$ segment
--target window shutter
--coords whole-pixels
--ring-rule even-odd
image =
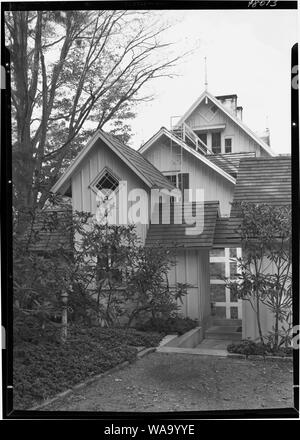
[[[178,182],[179,188],[182,192],[182,196],[184,200],[184,191],[185,189],[189,189],[189,173],[179,173],[178,176]]]

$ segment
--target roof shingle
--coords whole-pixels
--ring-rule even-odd
[[[113,144],[113,145],[118,151],[122,156],[131,162],[134,167],[149,181],[153,188],[159,188],[174,189],[174,187],[168,179],[150,162],[140,153],[123,143],[117,138],[113,135],[100,130],[104,138]]]
[[[200,224],[199,230],[194,226],[187,225],[186,223],[176,224],[173,223],[169,224],[161,224],[163,223],[156,224],[150,223],[146,239],[146,246],[154,245],[159,243],[169,247],[193,248],[206,247],[211,247],[213,243],[216,221],[219,209],[219,201],[206,201],[204,204],[204,224]],[[184,204],[184,208],[191,214],[191,207]],[[191,230],[187,232],[189,228]]]

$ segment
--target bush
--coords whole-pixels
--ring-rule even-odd
[[[198,321],[187,317],[187,318],[180,317],[176,317],[164,318],[152,318],[144,323],[140,323],[136,325],[136,329],[144,331],[152,331],[159,332],[165,334],[177,333],[177,334],[181,335],[198,326]]]
[[[263,355],[288,356],[292,356],[292,347],[286,348],[282,348],[276,349],[272,348],[270,344],[255,343],[254,341],[248,340],[244,340],[239,343],[235,344],[231,344],[227,346],[228,353],[234,353],[247,355]]]
[[[161,333],[153,331],[146,332],[137,330],[132,328],[102,328],[99,326],[93,326],[89,328],[82,328],[77,326],[73,328],[72,334],[78,335],[83,333],[96,340],[103,341],[112,344],[125,344],[136,347],[142,346],[149,347],[156,347],[159,343],[163,336]]]
[[[50,397],[92,376],[104,372],[125,361],[134,361],[137,353],[136,346],[148,346],[157,345],[162,336],[157,334],[144,334],[135,330],[115,329],[103,329],[99,327],[83,328],[71,326],[68,341],[62,344],[54,340],[48,340],[29,342],[24,342],[15,346],[14,351],[14,409],[25,409]]]

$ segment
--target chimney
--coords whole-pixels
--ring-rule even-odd
[[[237,118],[238,118],[242,121],[243,106],[242,108],[242,106],[238,106],[236,109],[236,114]]]
[[[216,100],[217,98],[221,103],[223,105],[229,110],[236,116],[237,114],[237,96],[236,94],[232,94],[230,95],[226,95],[216,96]]]

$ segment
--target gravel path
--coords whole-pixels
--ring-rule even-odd
[[[102,378],[97,382],[88,386],[58,402],[43,408],[43,410],[98,411],[162,411],[188,411],[236,409],[282,408],[292,407],[292,363],[287,361],[273,361],[233,359],[208,356],[156,353],[152,353],[124,369]]]

